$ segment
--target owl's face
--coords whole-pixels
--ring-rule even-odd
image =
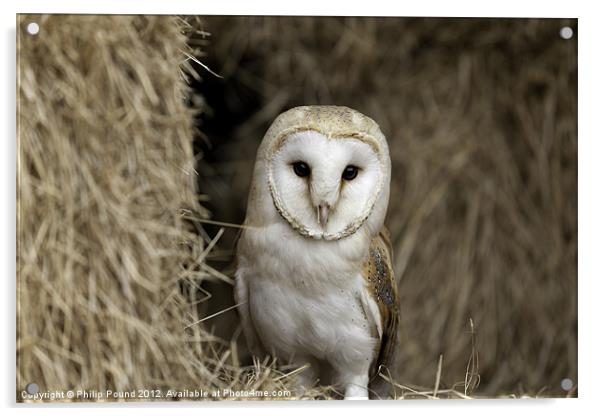
[[[271,195],[278,210],[291,226],[305,236],[328,240],[340,239],[355,232],[363,223],[370,214],[381,191],[386,173],[382,154],[378,152],[378,143],[369,137],[349,135],[331,136],[309,129],[302,131],[295,131],[282,137],[268,160],[268,177]]]

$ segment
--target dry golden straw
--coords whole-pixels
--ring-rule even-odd
[[[229,344],[212,336],[202,325],[189,325],[205,317],[198,305],[209,298],[201,286],[202,281],[219,279],[219,273],[205,264],[211,241],[203,241],[184,216],[206,219],[208,214],[197,202],[192,145],[194,112],[185,105],[189,92],[180,65],[193,53],[187,45],[189,27],[185,21],[172,17],[90,16],[20,16],[18,24],[18,268],[17,399],[27,383],[36,382],[42,391],[71,389],[128,391],[134,389],[204,389],[283,388],[283,384],[270,380],[261,364],[251,369],[240,368]],[[24,30],[29,22],[38,22],[41,32],[34,37]]]

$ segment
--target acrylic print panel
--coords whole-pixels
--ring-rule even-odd
[[[18,124],[17,402],[237,400],[484,398],[577,396],[577,21],[573,19],[399,18],[339,17],[19,15],[17,20]]]

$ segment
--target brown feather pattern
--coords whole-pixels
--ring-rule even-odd
[[[382,335],[375,349],[375,358],[371,370],[371,378],[378,373],[379,368],[388,366],[391,361],[395,343],[399,318],[398,295],[397,286],[392,267],[392,249],[388,230],[384,226],[371,243],[368,257],[364,264],[362,269],[368,291],[379,307],[382,329]]]

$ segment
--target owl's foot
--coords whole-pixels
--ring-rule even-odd
[[[350,378],[346,385],[345,392],[344,400],[367,400],[369,399],[367,386],[368,382],[368,376],[356,376]]]

